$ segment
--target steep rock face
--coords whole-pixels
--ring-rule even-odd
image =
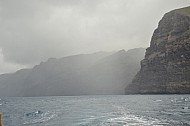
[[[126,94],[143,93],[190,93],[190,7],[185,7],[187,8],[177,9],[165,14],[161,21],[159,23],[158,28],[154,31],[153,36],[151,40],[150,47],[146,49],[145,59],[141,61],[141,70],[137,74],[133,80],[131,84],[126,87]]]

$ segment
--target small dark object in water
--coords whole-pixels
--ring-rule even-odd
[[[182,109],[186,109],[185,110],[190,108],[188,107],[182,107]]]

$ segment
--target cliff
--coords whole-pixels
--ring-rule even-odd
[[[134,78],[131,84],[126,87],[126,94],[139,94],[137,93],[144,94],[159,94],[166,93],[164,94],[183,93],[190,93],[190,7],[174,10],[168,13],[166,13],[159,23],[158,28],[154,32],[150,43],[150,47],[146,49],[145,58],[141,62],[141,69]]]
[[[109,53],[105,52],[101,52],[90,54],[84,54],[66,57],[58,59],[52,58],[45,62],[43,62],[31,69],[26,69],[20,70],[15,73],[10,74],[0,75],[0,96],[40,96],[63,95],[85,95],[108,94],[125,94],[125,83],[131,82],[136,72],[140,70],[140,66],[139,62],[143,59],[145,50],[146,49],[140,48],[137,49],[133,49],[128,51],[122,50],[114,53],[114,52]]]

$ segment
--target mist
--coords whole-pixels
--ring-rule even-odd
[[[190,4],[189,0],[166,0],[140,0],[98,0],[94,1],[84,0],[56,0],[52,1],[48,0],[40,0],[42,1],[34,0],[16,0],[12,1],[8,0],[0,0],[0,49],[1,47],[0,73],[13,72],[21,68],[31,67],[51,57],[59,58],[71,55],[85,53],[83,54],[101,51],[116,51],[122,49],[126,50],[139,47],[148,47],[153,31],[157,26],[157,22],[160,20],[164,13],[173,9],[186,6]]]
[[[5,74],[0,76],[0,96],[28,96],[32,97],[37,96],[50,96],[81,95],[120,95],[125,93],[125,88],[132,80],[135,75],[140,69],[140,61],[144,58],[145,48],[137,48],[128,51],[122,50],[115,52],[101,52],[89,54],[83,54],[66,57],[58,59],[54,58],[49,58],[46,62],[42,62],[31,69],[24,69],[20,70],[15,73],[11,74]]]

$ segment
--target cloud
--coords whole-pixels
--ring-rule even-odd
[[[165,0],[111,0],[39,0],[16,0],[12,1],[8,0],[0,0],[0,48],[2,48],[2,52],[5,60],[12,63],[23,65],[32,65],[37,63],[50,57],[61,57],[74,54],[83,53],[89,53],[97,51],[109,51],[123,49],[127,49],[139,47],[148,47],[152,33],[157,26],[158,21],[160,20],[164,13],[173,9],[189,5],[190,1],[188,0],[170,0],[165,1]]]
[[[0,49],[0,74],[9,73],[10,72],[14,72],[21,68],[27,68],[31,66],[29,66],[21,65],[13,63],[7,62],[4,60],[4,57],[2,53],[2,49]]]

